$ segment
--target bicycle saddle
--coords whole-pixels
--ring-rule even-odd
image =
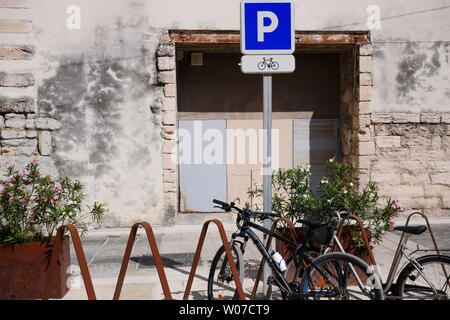
[[[304,224],[312,229],[316,229],[320,227],[328,225],[328,222],[326,221],[313,222],[301,219],[297,221],[303,224]]]
[[[418,226],[404,226],[394,227],[394,230],[403,231],[403,232],[412,234],[417,235],[422,233],[426,231],[427,229],[427,227],[422,225]]]

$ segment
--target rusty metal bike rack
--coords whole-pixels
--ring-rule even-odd
[[[55,280],[55,273],[58,261],[58,252],[60,251],[65,229],[69,230],[76,253],[87,294],[89,300],[97,300],[85,256],[77,229],[74,225],[69,224],[60,226],[57,231],[55,244],[53,248],[46,277],[42,300],[48,300],[50,295],[50,289]],[[137,232],[139,225],[145,229],[147,238],[153,255],[159,278],[163,291],[166,300],[172,300],[172,298],[167,279],[152,228],[147,222],[140,222],[133,225],[131,229],[114,294],[113,300],[118,300],[121,292],[128,264],[131,254]],[[218,229],[234,279],[240,300],[245,300],[245,296],[235,263],[233,259],[229,242],[222,224],[218,219],[205,221],[202,229],[193,261],[183,299],[187,300],[191,290],[193,280],[203,246],[209,224],[214,222]]]
[[[441,255],[441,253],[437,244],[435,237],[428,219],[425,214],[424,214],[420,212],[412,212],[408,217],[406,221],[405,226],[408,226],[410,219],[412,216],[417,214],[421,216],[426,222],[428,230],[437,254]],[[397,260],[399,260],[401,247],[403,243],[405,235],[405,232],[402,232],[402,235],[399,241],[399,243],[395,254],[391,266],[390,270],[388,274],[388,279],[390,279],[393,274]],[[442,266],[446,278],[448,278],[448,275],[444,266]]]
[[[240,300],[245,300],[245,296],[240,279],[238,273],[236,265],[233,259],[230,246],[225,231],[221,222],[216,219],[212,219],[214,220],[209,220],[204,223],[202,229],[199,239],[196,251],[194,257],[188,280],[184,294],[183,300],[188,300],[189,295],[191,290],[192,284],[196,269],[200,259],[200,256],[206,235],[207,230],[210,223],[214,223],[218,228],[221,238],[230,266],[239,296]]]
[[[56,239],[54,247],[53,247],[48,269],[47,269],[44,289],[42,297],[43,300],[48,300],[50,296],[50,291],[51,287],[55,280],[55,275],[57,266],[58,258],[58,253],[60,252],[61,244],[64,238],[64,233],[65,229],[69,230],[76,253],[81,272],[86,290],[87,294],[89,300],[96,300],[96,297],[89,271],[84,252],[81,243],[80,237],[77,230],[76,226],[70,224],[60,226],[57,230]]]
[[[430,236],[432,240],[437,253],[440,254],[441,254],[434,236],[434,234],[431,228],[431,226],[428,219],[423,213],[419,212],[413,212],[407,218],[405,226],[408,226],[410,219],[412,216],[417,214],[421,216],[426,222]],[[396,254],[396,256],[398,252],[399,254],[400,244],[403,240],[405,235],[405,232],[402,232],[402,234]]]
[[[159,278],[163,291],[166,300],[172,300],[172,298],[167,279],[157,245],[154,235],[153,231],[149,223],[145,222],[140,222],[133,225],[131,229],[120,271],[113,298],[114,301],[119,299],[123,284],[128,264],[131,254],[137,232],[139,226],[141,226],[145,229],[147,238],[151,249],[157,270]]]
[[[273,233],[277,225],[280,221],[287,223],[291,234],[292,239],[297,243],[299,240],[296,236],[295,230],[292,221],[287,218],[283,217],[282,218],[278,218],[274,220],[272,224],[271,230]],[[254,300],[259,283],[263,270],[266,259],[263,256],[262,258],[255,281],[255,282],[250,299],[250,300]],[[266,250],[269,250],[273,237],[270,235],[267,242],[266,246]]]
[[[353,219],[357,221],[359,225],[364,242],[367,249],[369,253],[370,259],[374,267],[376,266],[375,270],[381,280],[382,278],[375,261],[372,250],[369,244],[368,240],[367,235],[361,221],[358,217],[353,215],[349,215],[349,216],[342,219],[337,238],[340,240],[341,233],[344,221],[347,219]],[[384,290],[386,294],[390,290],[392,283],[394,279],[394,273],[398,267],[400,256],[401,249],[404,244],[405,232],[403,232],[401,237],[388,274],[386,286]],[[441,254],[428,219],[423,213],[419,212],[413,212],[407,218],[405,226],[408,226],[410,220],[412,216],[417,214],[421,216],[426,222],[435,250],[439,255]],[[448,276],[444,266],[442,266],[446,279]],[[390,297],[390,299],[397,299],[401,297]],[[335,243],[332,248],[335,249],[336,245]]]

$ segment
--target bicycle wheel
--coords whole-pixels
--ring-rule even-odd
[[[416,259],[418,268],[417,269],[413,263],[410,263],[404,267],[397,278],[396,287],[396,296],[401,296],[405,299],[425,299],[448,300],[450,299],[450,256],[434,255],[428,255]]]
[[[309,265],[302,276],[300,289],[307,299],[350,300],[368,300],[366,299],[381,300],[384,298],[381,281],[372,267],[367,265],[364,261],[354,255],[338,252],[321,255]]]
[[[257,67],[259,68],[257,69],[264,70],[266,66],[265,62],[260,62],[261,63],[258,63]]]
[[[212,261],[208,279],[208,299],[211,300],[228,300],[226,299],[238,300],[239,296],[231,269],[226,254],[224,246],[222,245],[215,255]],[[233,256],[242,286],[243,286],[243,277],[244,273],[243,264],[243,259],[241,250],[237,244],[231,245],[231,251]]]

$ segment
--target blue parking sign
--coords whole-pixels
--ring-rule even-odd
[[[244,54],[292,54],[295,50],[294,4],[292,0],[272,0],[268,1],[262,0],[241,0],[241,52]]]

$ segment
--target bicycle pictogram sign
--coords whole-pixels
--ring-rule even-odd
[[[263,56],[263,61],[259,62],[257,66],[259,70],[263,70],[267,68],[266,67],[270,70],[277,70],[279,67],[279,63],[275,61],[274,61],[273,57],[268,58],[264,57]]]

